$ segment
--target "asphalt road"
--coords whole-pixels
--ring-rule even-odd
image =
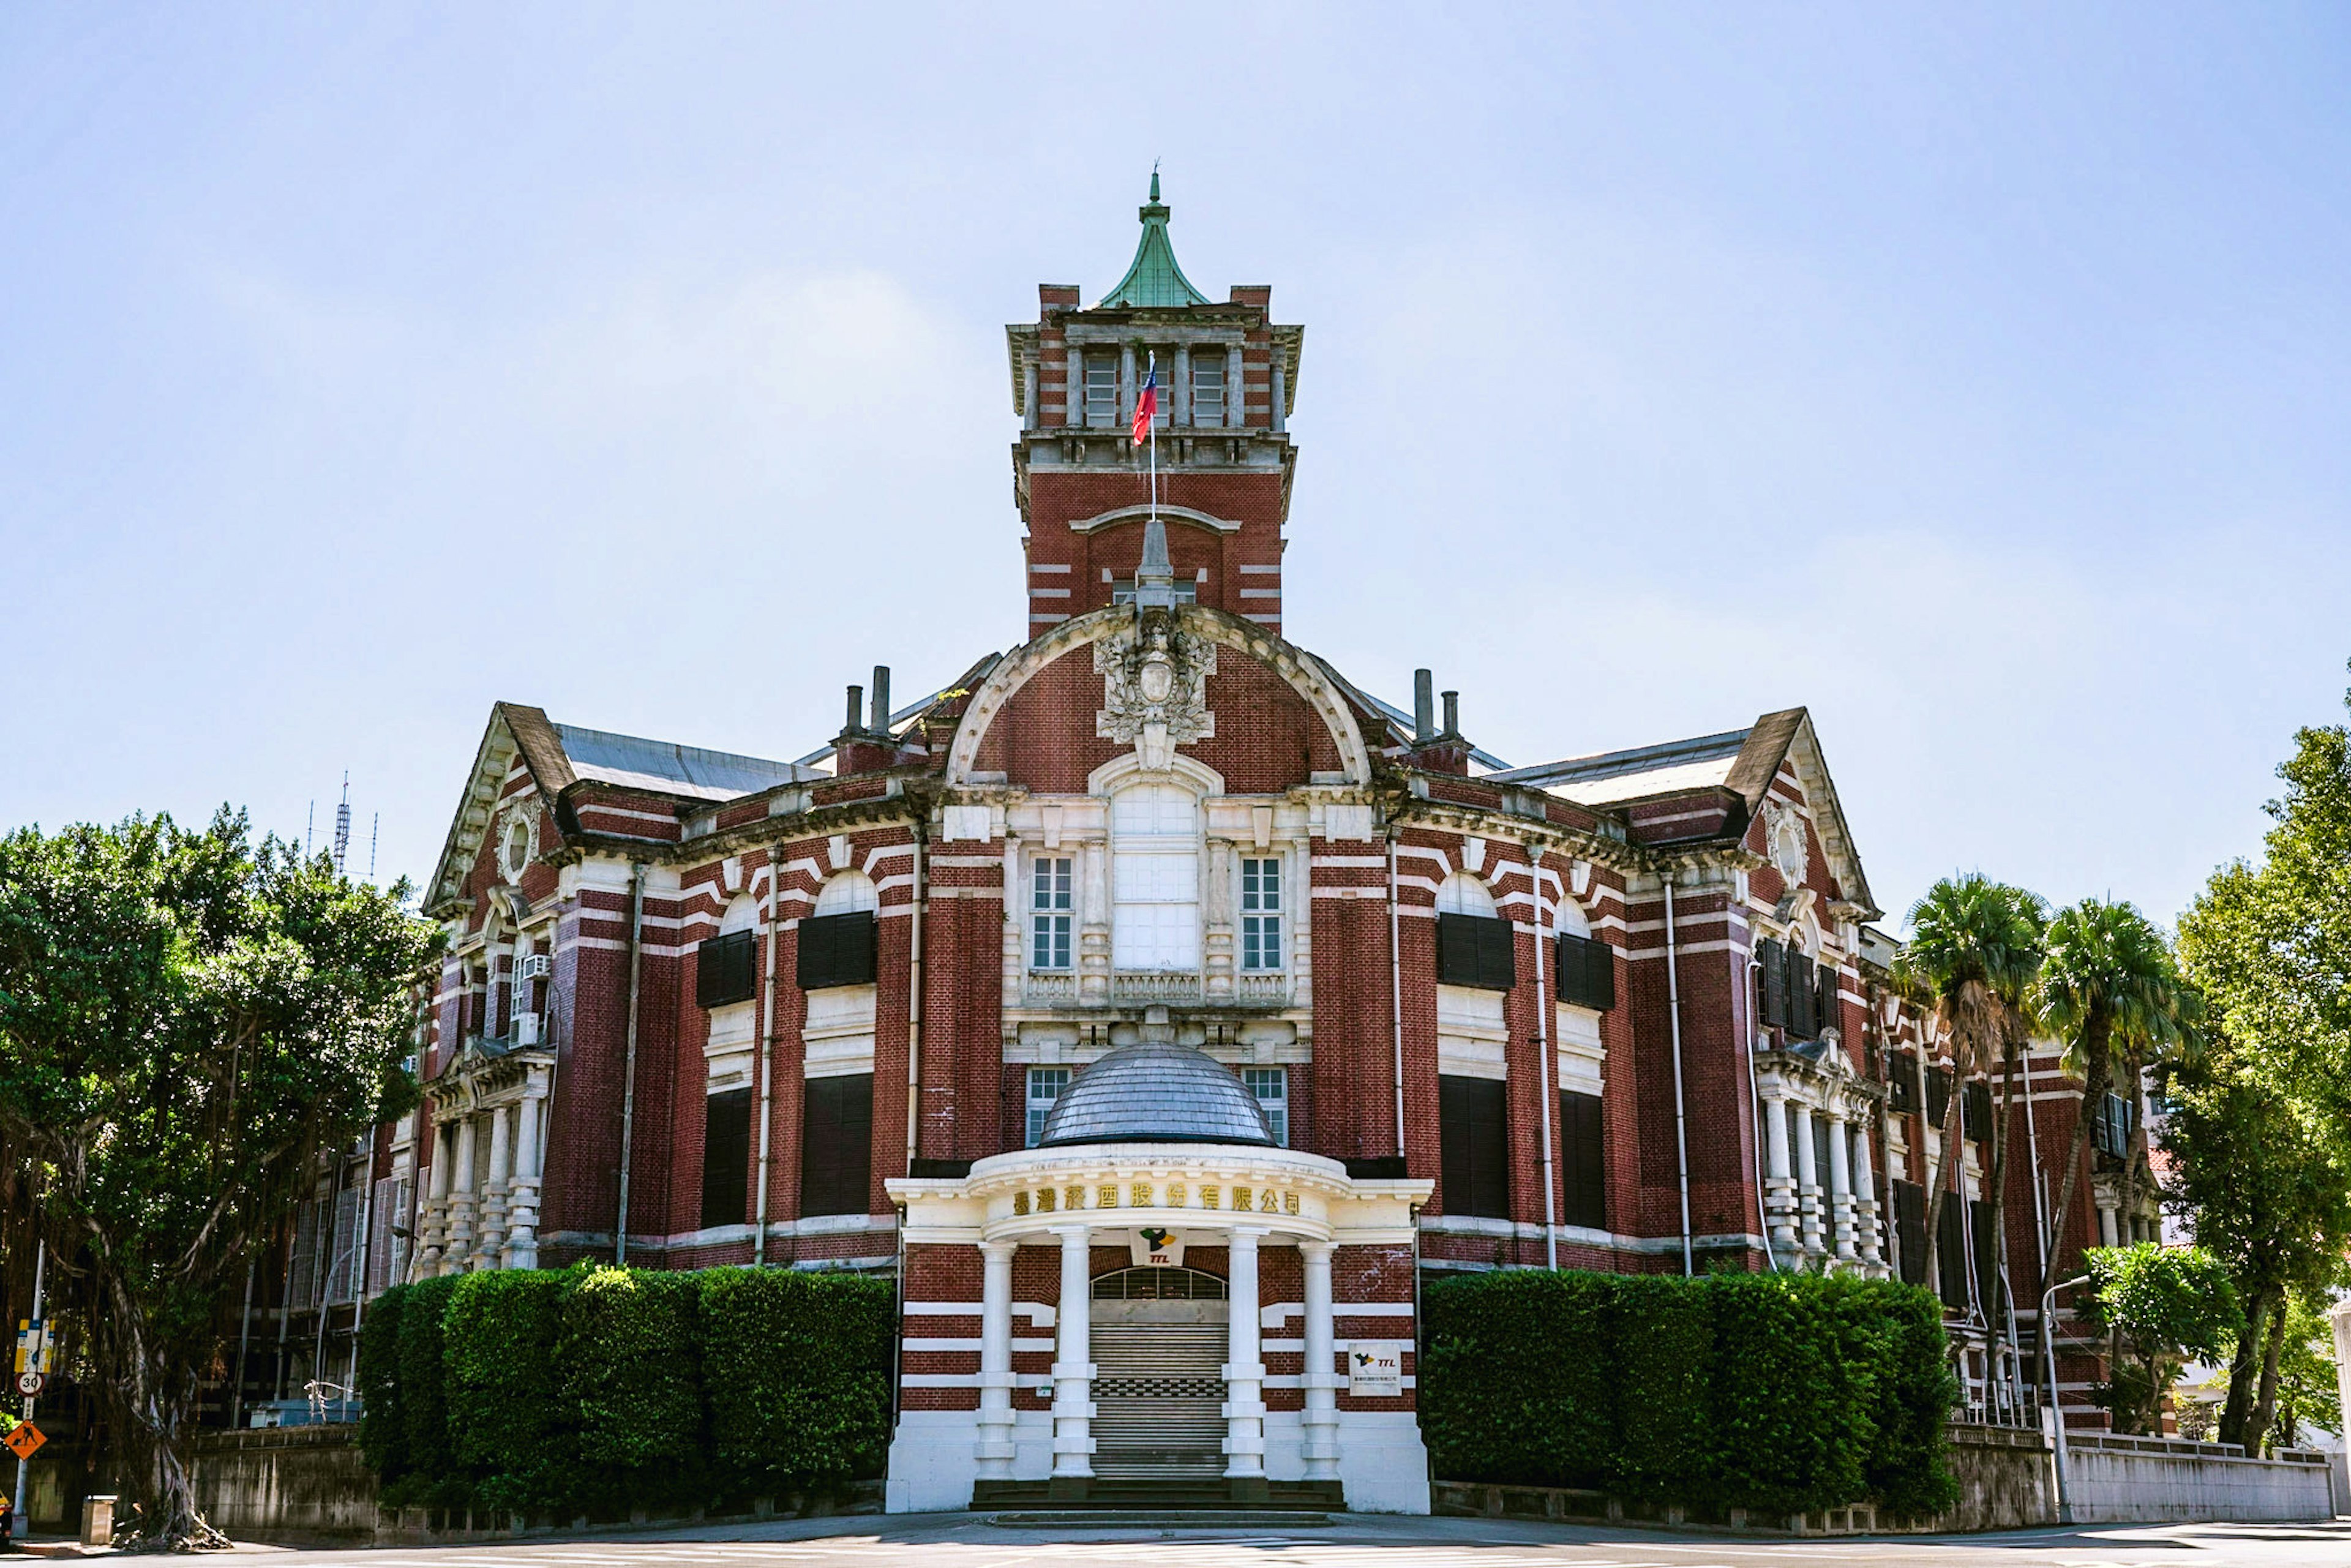
[[[1794,1564],[1932,1564],[1938,1568],[2220,1568],[2228,1564],[2351,1564],[2351,1524],[2104,1526],[1971,1536],[1813,1541],[1712,1537],[1692,1533],[1466,1519],[1336,1519],[1327,1526],[1220,1531],[999,1526],[977,1514],[901,1517],[853,1517],[495,1544],[337,1552],[253,1547],[247,1552],[299,1559],[300,1568],[1788,1568]]]

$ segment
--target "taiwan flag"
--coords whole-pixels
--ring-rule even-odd
[[[1158,399],[1155,355],[1152,361],[1138,397],[1133,417],[1132,436],[1133,445],[1143,445],[1148,438],[1157,412]]]

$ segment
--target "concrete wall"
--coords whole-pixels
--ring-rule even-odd
[[[2171,1439],[2083,1434],[2070,1437],[2069,1490],[2075,1521],[2088,1523],[2163,1521],[2285,1521],[2331,1518],[2334,1512],[2332,1488],[2325,1454],[2294,1449],[2272,1458],[2248,1458],[2238,1446]]]
[[[2037,1431],[1954,1423],[1947,1426],[1949,1464],[1961,1489],[1960,1500],[1954,1509],[1922,1525],[1936,1531],[2022,1529],[2053,1522],[2056,1518],[2054,1457],[2043,1435]]]
[[[373,1540],[377,1525],[377,1481],[362,1460],[350,1426],[321,1426],[207,1433],[197,1438],[193,1463],[199,1504],[207,1521],[235,1539],[300,1541]]]

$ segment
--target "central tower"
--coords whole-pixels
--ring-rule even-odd
[[[1151,500],[1147,449],[1131,443],[1131,418],[1149,364],[1158,365],[1158,501],[1179,597],[1282,629],[1281,559],[1295,452],[1286,433],[1303,330],[1270,320],[1270,286],[1233,286],[1227,303],[1213,303],[1188,281],[1175,258],[1155,171],[1134,259],[1123,278],[1089,308],[1076,285],[1040,285],[1039,319],[1007,327],[1015,404],[1023,429],[1012,450],[1017,499],[1026,529],[1028,636],[1132,595]]]

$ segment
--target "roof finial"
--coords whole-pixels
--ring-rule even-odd
[[[1149,199],[1152,204],[1158,204],[1161,199],[1159,177],[1159,160],[1155,159],[1151,178],[1149,193]]]

